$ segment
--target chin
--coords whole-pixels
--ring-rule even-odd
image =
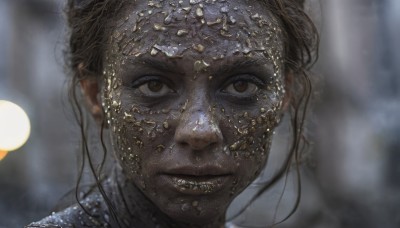
[[[165,214],[173,220],[178,222],[196,227],[197,226],[204,227],[208,225],[213,228],[217,224],[224,222],[225,216],[226,211],[230,203],[231,199],[219,196],[219,197],[202,196],[192,197],[185,196],[183,197],[178,197],[174,199],[170,199],[166,200],[158,206]],[[221,198],[225,198],[222,201]]]
[[[194,207],[191,205],[182,204],[180,205],[174,205],[163,212],[167,215],[174,220],[188,225],[195,226],[201,226],[201,227],[214,224],[218,224],[218,222],[223,222],[225,215],[225,209],[217,208],[206,208],[204,209],[200,207]]]

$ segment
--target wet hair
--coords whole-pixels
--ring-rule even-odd
[[[309,77],[309,70],[316,61],[318,57],[319,36],[314,24],[304,10],[304,0],[260,0],[278,21],[283,32],[284,60],[284,66],[286,78],[286,90],[290,98],[290,106],[288,111],[290,115],[292,135],[292,143],[288,154],[283,164],[272,178],[265,183],[254,196],[234,217],[240,214],[261,195],[282,178],[286,176],[294,163],[298,182],[298,196],[292,211],[281,222],[290,217],[296,210],[299,204],[301,191],[301,186],[299,166],[307,141],[304,135],[304,127],[307,110],[312,90],[312,84]],[[95,169],[89,150],[85,122],[77,88],[82,79],[90,77],[100,81],[103,74],[103,61],[109,35],[115,27],[115,23],[122,11],[130,2],[126,0],[68,0],[66,12],[69,28],[69,46],[65,56],[71,79],[71,84],[69,90],[72,100],[73,109],[80,127],[82,143],[82,160],[76,190],[76,197],[79,204],[78,191],[86,161],[95,178],[97,187],[104,198],[113,218],[118,221],[118,217],[100,182],[101,171],[107,152],[103,138],[104,120],[101,129],[101,142],[104,153],[100,169]]]

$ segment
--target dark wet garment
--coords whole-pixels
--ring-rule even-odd
[[[102,183],[103,188],[107,196],[112,203],[115,210],[115,213],[118,217],[118,223],[113,219],[109,209],[106,204],[103,196],[98,192],[91,193],[80,202],[83,208],[77,203],[59,212],[54,212],[49,216],[37,222],[32,223],[26,226],[26,228],[35,228],[39,227],[52,228],[62,227],[63,228],[98,227],[142,228],[163,227],[167,228],[172,227],[183,227],[175,224],[163,213],[156,207],[148,199],[131,181],[127,180],[121,169],[118,165],[107,180]]]
[[[81,202],[82,204],[86,211],[86,212],[77,204],[67,208],[59,212],[54,212],[49,216],[38,222],[32,223],[27,226],[27,228],[40,227],[53,228],[59,227],[66,228],[89,227],[111,227],[111,225],[108,220],[109,220],[109,216],[102,199],[101,195],[97,193],[94,193]]]

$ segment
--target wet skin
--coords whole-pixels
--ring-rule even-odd
[[[116,156],[127,179],[135,184],[153,204],[174,221],[185,224],[214,227],[223,224],[226,210],[232,200],[259,175],[267,160],[274,129],[280,121],[285,101],[281,35],[279,25],[270,14],[266,7],[255,1],[194,1],[147,1],[139,0],[128,8],[110,37],[105,57],[104,79],[102,90],[102,103],[111,132]]]

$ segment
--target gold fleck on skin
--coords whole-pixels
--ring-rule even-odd
[[[156,149],[158,151],[156,152],[160,152],[164,151],[165,147],[166,146],[159,144],[161,145],[158,145]]]
[[[189,7],[183,7],[182,10],[183,10],[187,13],[189,13],[191,11],[192,7],[188,6]]]
[[[193,67],[195,72],[198,73],[199,73],[206,70],[210,65],[211,64],[209,64],[203,60],[198,60],[194,62],[194,67]]]
[[[120,25],[110,37],[105,59],[104,80],[102,91],[102,102],[106,117],[112,131],[112,141],[116,156],[128,179],[137,185],[150,201],[170,217],[179,221],[200,223],[214,220],[224,215],[228,205],[262,170],[267,160],[274,129],[282,117],[282,101],[285,95],[284,89],[282,33],[277,22],[263,6],[255,7],[250,14],[243,2],[237,1],[228,2],[192,0],[188,1],[143,1],[139,0],[122,15]]]
[[[171,24],[173,19],[173,15],[172,14],[168,14],[165,18],[164,20],[164,24],[167,25]]]
[[[155,44],[154,47],[154,48],[163,53],[168,57],[177,57],[181,56],[179,54],[183,51],[178,48],[180,47],[172,46],[164,46]]]
[[[177,36],[183,36],[188,34],[189,32],[189,31],[185,29],[181,29],[177,31]]]
[[[197,4],[203,1],[204,0],[192,0],[188,1],[190,2],[190,4],[194,5],[192,4]]]
[[[218,18],[214,21],[208,21],[207,24],[208,26],[212,26],[218,24],[222,22],[222,19],[220,18]]]
[[[197,8],[196,9],[196,16],[199,17],[203,17],[204,15],[203,9],[199,7]]]
[[[169,125],[167,121],[166,120],[163,124],[163,127],[166,129],[170,128],[169,127]]]
[[[157,55],[159,51],[157,49],[153,48],[152,48],[151,52],[149,53],[153,56]]]
[[[156,23],[156,24],[153,25],[154,30],[159,31],[164,31],[167,29],[161,25]]]

